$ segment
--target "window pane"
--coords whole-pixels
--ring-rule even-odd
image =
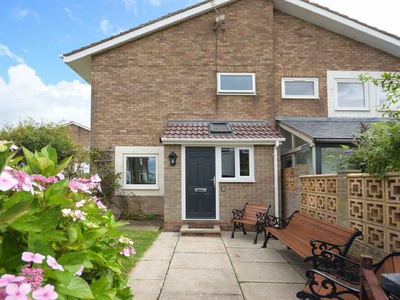
[[[365,103],[364,84],[362,83],[340,82],[337,84],[338,90],[338,105],[339,107],[362,108],[366,107]]]
[[[244,149],[240,149],[239,151],[240,165],[240,176],[250,176],[250,157],[249,150]]]
[[[220,87],[222,91],[226,90],[233,91],[253,91],[253,76],[249,75],[220,75]]]
[[[156,184],[156,176],[157,178],[156,169],[156,157],[126,157],[126,184]]]
[[[298,136],[294,136],[294,144],[295,142],[294,148],[300,146],[305,145],[303,144],[307,144],[307,142],[299,137]]]
[[[339,160],[344,154],[345,149],[344,149],[340,147],[334,147],[330,148],[322,147],[321,150],[321,174],[336,174],[337,172],[337,165],[339,161]]]
[[[234,148],[223,148],[221,149],[222,169],[222,177],[229,178],[235,177],[235,152]]]
[[[302,95],[309,95],[313,96],[315,94],[314,89],[314,82],[306,81],[285,81],[285,95],[291,95],[295,96]]]
[[[286,130],[282,128],[279,128],[280,132],[285,138],[285,140],[282,145],[282,153],[284,153],[292,149],[293,148],[292,141],[292,134]]]

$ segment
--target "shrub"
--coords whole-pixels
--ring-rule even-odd
[[[126,284],[123,265],[135,252],[132,241],[122,235],[118,228],[126,223],[115,221],[113,215],[94,194],[100,189],[100,179],[96,174],[88,179],[76,178],[71,180],[65,179],[61,172],[69,161],[68,157],[58,164],[56,150],[50,146],[46,146],[39,153],[23,149],[27,164],[22,170],[15,167],[20,158],[13,158],[15,147],[10,142],[0,142],[0,271],[3,275],[0,279],[0,300],[5,294],[21,293],[27,297],[41,300],[40,295],[50,295],[48,299],[54,299],[56,292],[58,299],[132,299],[131,291]]]

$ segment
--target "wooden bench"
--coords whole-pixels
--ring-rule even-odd
[[[389,254],[376,264],[372,264],[372,258],[367,256],[361,256],[361,263],[359,264],[339,255],[334,254],[337,258],[342,261],[343,265],[346,269],[345,273],[339,273],[334,270],[329,269],[317,269],[309,270],[305,273],[308,279],[304,289],[296,294],[299,299],[338,299],[353,300],[357,299],[368,300],[384,300],[388,299],[386,294],[381,285],[381,278],[382,274],[400,272],[400,252],[394,252]],[[350,272],[354,273],[349,277]]]
[[[256,231],[256,235],[253,243],[257,244],[258,233],[259,234],[263,232],[266,238],[265,229],[266,224],[265,221],[267,216],[271,205],[253,204],[246,203],[242,210],[236,209],[232,209],[233,217],[231,221],[233,223],[233,227],[232,231],[231,238],[234,238],[234,234],[236,229],[242,228],[243,234],[247,234],[244,225],[248,225],[255,226]]]
[[[325,221],[308,216],[295,211],[288,219],[284,219],[271,216],[267,217],[265,229],[267,233],[264,243],[262,247],[265,248],[270,238],[274,238],[278,239],[295,252],[307,261],[312,261],[315,269],[317,268],[320,255],[323,250],[330,250],[345,257],[353,242],[359,236],[363,233],[359,231],[355,231],[338,226]]]

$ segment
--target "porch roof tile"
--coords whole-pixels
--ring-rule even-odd
[[[265,122],[239,121],[170,121],[161,138],[162,139],[183,139],[216,140],[243,140],[256,139],[258,140],[263,139],[267,140],[276,139],[283,139],[284,137],[276,130]],[[212,133],[209,125],[213,123],[225,123],[230,126],[231,132],[227,133]]]

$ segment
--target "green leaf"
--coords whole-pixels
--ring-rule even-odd
[[[64,170],[70,162],[72,158],[73,157],[66,157],[66,158],[62,160],[62,161],[54,171],[52,175],[56,175]]]
[[[36,165],[32,164],[32,161],[35,156],[34,157],[34,153],[33,153],[26,148],[24,147],[22,147],[25,158],[27,163],[31,170],[31,172],[36,173],[40,173],[40,169]]]
[[[80,299],[94,299],[94,297],[90,288],[90,287],[86,281],[79,277],[75,276],[74,275],[71,279],[70,283],[68,285],[60,284],[57,285],[57,290],[59,293],[79,298]]]
[[[41,234],[41,236],[45,239],[50,242],[61,242],[68,241],[68,239],[63,231],[59,230],[52,230],[50,231],[43,231]]]
[[[92,261],[94,261],[102,265],[106,265],[107,264],[107,260],[101,255],[100,255],[101,253],[102,252],[98,253],[92,251],[88,251],[88,258]]]
[[[0,152],[0,173],[3,171],[6,166],[8,166],[11,160],[15,154],[17,152],[9,152],[9,148],[12,146],[12,142],[8,142],[1,145],[3,149],[4,150]]]
[[[81,266],[85,262],[87,255],[87,253],[85,252],[74,252],[72,253],[67,253],[63,255],[58,259],[58,263],[59,263],[62,265],[77,265]]]
[[[77,241],[78,239],[78,229],[75,227],[68,227],[66,231],[67,233],[67,237],[69,241],[71,244]]]
[[[3,208],[8,208],[12,206],[17,203],[25,201],[26,202],[30,203],[33,199],[34,196],[29,192],[22,190],[13,195],[8,199],[4,203]]]
[[[51,175],[55,168],[55,164],[49,159],[45,157],[34,157],[31,162],[32,166],[33,165],[40,170],[40,174],[47,176]]]
[[[45,192],[45,198],[47,202],[50,200],[50,197],[55,196],[63,197],[66,195],[68,186],[68,180],[66,179],[62,180],[61,180],[51,185]]]
[[[51,195],[53,196],[48,197],[48,201],[47,205],[50,206],[59,205],[63,208],[71,206],[73,203],[74,202],[62,196],[55,195]]]
[[[39,253],[43,255],[50,255],[54,257],[55,255],[50,243],[42,236],[38,234],[34,233],[30,232],[32,233],[29,233],[28,242],[28,250],[31,252],[35,253]]]
[[[5,223],[10,224],[12,223],[29,212],[29,204],[26,202],[18,202],[9,208],[4,212],[0,215],[0,224],[4,224]]]
[[[41,149],[41,153],[45,155],[44,156],[50,159],[54,164],[55,165],[57,165],[57,153],[55,149],[50,144],[45,147]]]
[[[11,227],[12,228],[17,231],[22,232],[40,232],[42,231],[42,227],[36,222],[29,221],[25,221],[21,220],[23,221],[18,221],[12,224]]]
[[[38,222],[42,227],[44,231],[51,230],[55,227],[58,221],[61,211],[61,207],[59,206],[54,206],[45,210],[41,215]]]

